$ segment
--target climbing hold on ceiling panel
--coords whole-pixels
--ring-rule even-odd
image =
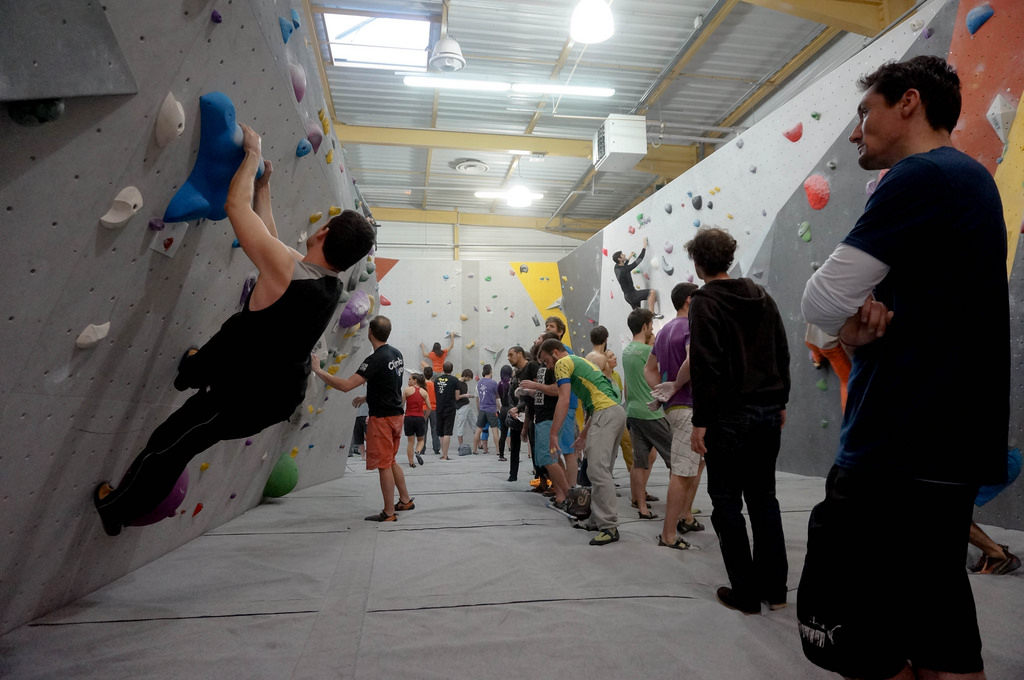
[[[76,346],[81,349],[85,349],[93,347],[108,335],[110,327],[110,321],[100,325],[90,324],[80,333],[76,340]]]
[[[144,515],[130,522],[130,526],[145,526],[153,524],[167,518],[175,517],[179,507],[184,500],[187,493],[189,482],[188,470],[184,469],[168,495],[152,510]]]
[[[333,159],[333,149],[332,149],[327,152],[327,153],[325,157],[325,161],[329,164],[332,163]]]
[[[105,228],[112,229],[123,226],[143,205],[142,195],[136,187],[128,186],[121,190],[115,198],[109,209],[99,220]]]
[[[282,497],[294,489],[298,481],[298,468],[296,462],[289,454],[285,453],[279,458],[266,482],[263,492],[264,496],[272,498]]]
[[[814,120],[818,121],[822,118],[820,112],[814,111],[812,111],[810,115]]]
[[[163,217],[164,222],[184,222],[201,218],[221,220],[227,217],[223,209],[229,184],[244,157],[242,145],[243,134],[236,120],[235,107],[228,96],[220,92],[212,92],[200,97],[200,141],[196,160],[190,175],[168,204]],[[262,158],[258,164],[257,177],[262,176],[264,164]]]
[[[790,141],[794,143],[798,141],[802,138],[803,131],[803,127],[802,122],[797,124],[782,134]]]
[[[520,273],[528,273],[529,269],[528,265],[525,264],[521,264],[519,268]]]
[[[809,222],[805,221],[799,225],[798,232],[798,236],[805,242],[810,242],[812,239],[810,230],[810,226]]]
[[[671,214],[673,209],[673,207],[671,203],[665,203],[664,205],[664,209],[666,213]]]
[[[174,97],[170,91],[166,96],[158,113],[155,128],[155,136],[157,143],[160,147],[165,147],[183,133],[185,125],[185,117],[182,105]]]
[[[666,241],[664,245],[664,248],[665,252],[670,254],[673,252],[674,246],[671,241]]]
[[[297,29],[300,27],[300,21],[298,11],[295,9],[291,9],[291,18],[294,28]]]
[[[804,187],[809,204],[814,210],[822,210],[828,203],[830,195],[830,187],[826,178],[821,175],[812,175],[805,180]]]
[[[967,29],[973,36],[994,14],[994,10],[988,3],[984,3],[973,8],[967,13],[965,21]]]
[[[280,17],[279,18],[279,24],[284,44],[288,42],[295,28],[290,20]]]

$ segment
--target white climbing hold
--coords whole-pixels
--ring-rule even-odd
[[[185,125],[185,117],[182,105],[174,97],[170,91],[165,98],[158,114],[155,129],[155,136],[158,145],[163,148],[183,133]]]
[[[986,116],[988,120],[1004,145],[1007,145],[1008,135],[1015,116],[1015,107],[1012,107],[1002,94],[998,94],[993,101],[988,110]]]
[[[101,325],[90,324],[80,333],[76,340],[76,346],[81,349],[86,349],[94,346],[108,335],[110,327],[110,321]]]
[[[551,304],[545,309],[549,309],[548,310],[561,308],[563,300],[564,298],[560,297]]]
[[[136,187],[128,186],[121,190],[115,198],[109,210],[99,219],[103,226],[109,229],[119,228],[125,224],[143,205],[142,195]]]

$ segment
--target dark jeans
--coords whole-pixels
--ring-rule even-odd
[[[429,422],[431,438],[434,453],[437,454],[441,451],[440,439],[437,428],[437,414],[435,410],[431,410],[429,414]]]
[[[712,523],[719,539],[726,568],[734,594],[740,602],[754,606],[762,600],[784,602],[786,598],[788,565],[779,505],[776,495],[775,466],[780,447],[781,427],[781,408],[749,406],[719,416],[716,422],[708,428],[705,436],[708,491],[713,504]],[[744,500],[749,515],[754,545],[752,554],[742,510]]]
[[[518,476],[521,445],[521,425],[518,420],[511,425],[504,423],[503,436],[506,430],[508,434],[509,454],[509,476],[511,480],[516,480]]]
[[[507,421],[508,408],[502,408],[500,410],[498,416],[499,419],[500,435],[498,443],[498,452],[500,456],[503,456],[505,451],[509,427]]]
[[[97,504],[106,522],[118,522],[123,526],[148,513],[161,503],[172,490],[182,472],[193,457],[220,441],[247,437],[289,417],[298,404],[292,403],[272,402],[273,395],[258,395],[252,399],[233,394],[219,398],[205,390],[194,395],[155,429],[142,452],[136,457],[113,492]]]

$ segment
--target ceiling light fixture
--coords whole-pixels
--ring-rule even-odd
[[[516,83],[511,86],[512,91],[519,93],[532,94],[546,94],[564,96],[612,97],[615,93],[614,88],[600,87],[562,85],[554,83]]]
[[[404,76],[403,81],[405,85],[413,87],[444,89],[501,92],[505,92],[511,89],[511,84],[506,82],[458,79],[454,78],[443,78],[423,76],[410,76]]]
[[[589,44],[600,43],[610,38],[614,33],[614,19],[609,6],[604,0],[580,0],[573,12],[570,25],[570,37],[574,42]]]
[[[430,67],[436,70],[444,72],[452,72],[460,70],[466,66],[466,62],[459,44],[455,39],[447,35],[445,35],[438,40],[433,49],[428,61]]]
[[[529,207],[534,200],[541,200],[545,194],[532,192],[524,184],[515,184],[508,189],[503,191],[478,191],[473,194],[476,198],[505,200],[508,206],[518,208]]]

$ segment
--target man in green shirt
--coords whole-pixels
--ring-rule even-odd
[[[615,489],[612,473],[615,460],[615,445],[621,438],[626,418],[624,409],[618,402],[620,395],[605,375],[592,363],[581,357],[569,354],[561,342],[553,338],[543,341],[538,353],[539,359],[550,369],[554,370],[559,396],[552,424],[549,445],[552,450],[558,450],[558,433],[569,411],[570,394],[576,394],[587,415],[587,419],[573,450],[585,450],[588,463],[588,475],[592,483],[591,506],[592,510],[591,521],[600,532],[590,541],[590,545],[605,545],[619,540],[615,507]],[[544,442],[536,442],[539,447]]]
[[[650,510],[647,504],[646,484],[649,478],[651,465],[655,461],[654,449],[658,452],[666,464],[670,465],[672,433],[662,409],[653,411],[647,406],[653,399],[650,388],[644,375],[644,369],[652,348],[650,343],[653,338],[653,313],[646,309],[634,309],[627,318],[627,324],[633,335],[632,342],[623,349],[622,358],[625,386],[627,425],[634,448],[634,462],[630,475],[631,494],[641,519],[654,519],[658,516]]]

